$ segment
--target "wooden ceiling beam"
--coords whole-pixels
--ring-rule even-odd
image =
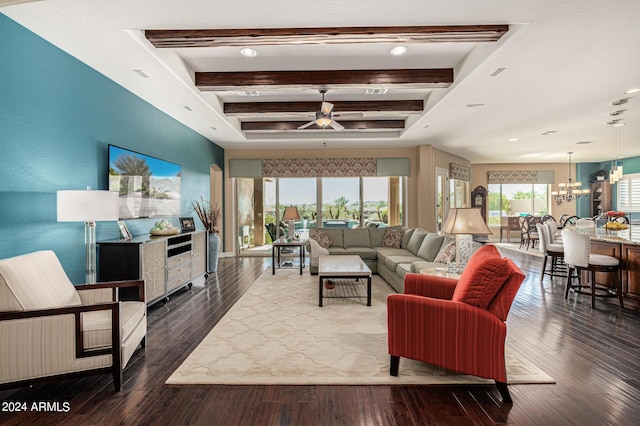
[[[309,121],[247,121],[241,123],[241,130],[247,132],[260,132],[301,131],[322,130],[324,128],[315,124],[307,128],[300,130],[297,129]],[[346,130],[400,130],[405,128],[405,124],[404,120],[348,120],[350,121],[335,120],[339,123],[344,126]],[[336,131],[329,127],[326,131]]]
[[[376,87],[393,85],[398,88],[411,89],[448,88],[453,82],[453,68],[445,68],[441,69],[404,69],[370,70],[272,71],[220,72],[195,72],[195,85],[202,91],[259,90],[271,90],[288,88],[297,89],[337,89],[360,88],[370,86]]]
[[[320,106],[320,101],[314,102],[250,102],[228,103],[224,103],[224,114],[230,116],[239,116],[237,117],[259,114],[313,113],[318,110]],[[404,100],[348,101],[335,101],[327,100],[334,105],[334,110],[338,113],[373,112],[382,113],[405,114],[417,114],[423,112],[423,100]]]
[[[495,42],[508,32],[509,25],[495,25],[420,26],[358,27],[283,28],[221,29],[161,30],[145,30],[145,37],[157,48],[213,47],[226,46],[245,46],[253,47],[261,45],[335,44],[380,43],[421,43],[444,42]]]

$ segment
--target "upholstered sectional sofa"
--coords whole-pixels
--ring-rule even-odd
[[[446,267],[446,262],[454,260],[455,250],[455,242],[453,238],[435,234],[420,228],[389,227],[389,228],[343,229],[312,228],[310,232],[310,274],[318,274],[318,256],[323,255],[359,255],[372,272],[380,275],[399,293],[403,292],[405,274],[412,272],[420,272],[420,269],[437,266]],[[401,241],[398,247],[389,247],[385,238],[388,232],[395,232],[402,231]],[[322,247],[318,240],[326,242],[325,236],[331,243],[326,247]]]

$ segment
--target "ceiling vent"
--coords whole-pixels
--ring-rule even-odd
[[[584,145],[593,143],[593,141],[578,141],[580,142],[576,142],[576,144],[580,145]]]
[[[257,91],[248,90],[246,91],[239,91],[236,93],[240,96],[249,97],[254,97],[259,96],[259,92]]]
[[[505,70],[507,68],[502,67],[501,68],[497,68],[494,72],[489,75],[492,77],[493,77],[497,76]]]
[[[389,89],[385,88],[369,88],[371,89],[366,89],[366,94],[369,95],[383,95],[387,93]]]
[[[629,100],[629,98],[622,98],[618,100],[612,102],[611,105],[616,106],[626,104]]]
[[[151,78],[145,72],[139,69],[134,69],[133,71],[137,73],[137,74],[143,78]]]
[[[483,107],[486,105],[482,103],[473,103],[471,104],[467,104],[466,107],[469,108],[478,108]]]
[[[559,132],[555,130],[549,130],[551,131],[546,131],[540,134],[543,136],[545,136],[555,134]]]

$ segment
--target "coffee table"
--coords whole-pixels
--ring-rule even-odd
[[[367,279],[367,306],[371,306],[371,278],[372,272],[358,255],[326,255],[324,256],[319,256],[319,262],[318,271],[319,307],[323,307],[323,284],[326,279],[351,279],[356,280],[363,279]],[[365,297],[357,295],[349,295],[341,297]]]

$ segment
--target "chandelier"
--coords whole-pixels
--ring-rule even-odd
[[[572,201],[579,198],[581,195],[590,193],[588,189],[580,189],[581,185],[581,182],[573,182],[571,176],[571,156],[574,152],[568,152],[569,156],[569,177],[567,182],[558,183],[559,190],[550,192],[558,205],[561,205],[563,201],[571,202]]]

